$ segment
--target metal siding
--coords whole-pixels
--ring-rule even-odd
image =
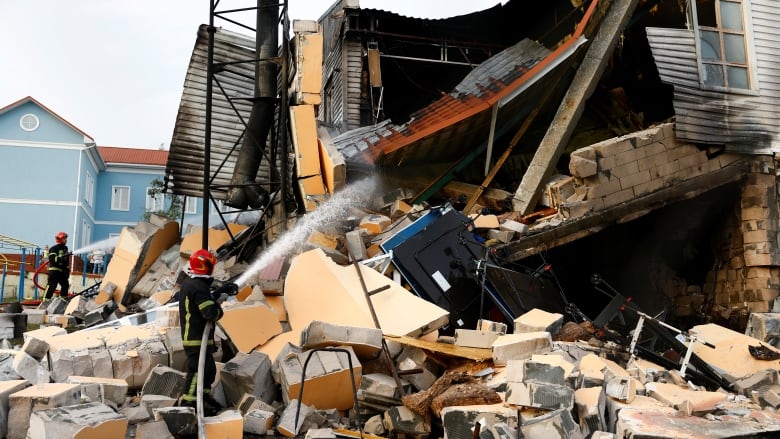
[[[342,58],[342,41],[339,37],[333,49],[327,56],[323,70],[323,83],[325,87],[324,93],[327,97],[322,104],[323,106],[327,105],[328,120],[324,120],[326,111],[319,111],[318,118],[330,125],[338,127],[342,125],[343,121],[343,95],[342,90],[343,78],[341,66]]]
[[[661,80],[674,86],[674,105],[676,116],[676,136],[682,140],[696,143],[717,144],[726,144],[727,148],[734,151],[764,154],[780,150],[777,138],[780,123],[773,101],[778,95],[779,80],[776,54],[779,44],[775,41],[774,32],[766,32],[779,23],[778,15],[769,11],[765,4],[759,6],[760,13],[753,12],[754,67],[757,73],[758,88],[754,94],[732,93],[700,89],[698,67],[696,57],[694,31],[685,29],[646,28],[647,35]]]
[[[203,24],[198,31],[198,35],[187,72],[171,144],[166,173],[171,177],[173,193],[201,198],[203,187],[203,166],[205,154],[206,98],[206,78],[208,35]],[[248,121],[251,108],[251,99],[253,93],[254,63],[237,63],[229,66],[215,76],[217,80],[213,82],[210,173],[213,177],[211,195],[216,199],[224,200],[226,193],[225,187],[231,183],[235,160],[226,160],[236,146],[233,154],[237,154],[244,127],[231,106],[231,101],[243,120]],[[215,34],[214,63],[244,61],[255,57],[254,38],[218,28]],[[264,160],[256,178],[260,181],[268,181],[270,173],[268,161]]]
[[[346,130],[354,129],[362,126],[360,113],[362,101],[362,89],[361,85],[362,77],[362,44],[358,41],[346,40],[344,50],[345,69],[346,73],[343,77],[345,90],[345,104],[346,106],[344,114]]]

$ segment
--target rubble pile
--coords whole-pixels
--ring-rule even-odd
[[[366,435],[421,438],[598,437],[769,437],[780,432],[779,350],[764,341],[776,339],[777,313],[754,314],[746,335],[712,324],[696,326],[686,333],[678,357],[646,354],[603,336],[591,321],[575,322],[557,312],[532,307],[508,322],[478,319],[472,327],[453,327],[452,312],[408,290],[414,276],[400,276],[404,263],[390,265],[382,247],[404,248],[396,240],[428,214],[394,199],[382,208],[347,220],[346,234],[335,234],[327,227],[309,234],[294,252],[258,272],[236,295],[223,304],[224,316],[217,324],[218,378],[211,393],[224,410],[204,421],[208,438],[274,435],[322,438]],[[177,281],[189,253],[198,247],[195,230],[178,243],[171,223],[157,221],[122,233],[108,271],[97,295],[58,299],[10,316],[40,327],[20,333],[24,345],[0,351],[0,436],[9,438],[99,435],[103,437],[180,437],[197,433],[197,418],[193,408],[177,406],[184,381],[184,360],[175,295]],[[223,254],[214,272],[218,281],[232,280],[251,268]],[[471,231],[488,237],[486,230],[501,230],[502,219],[483,214]],[[211,243],[229,242],[229,234],[214,229]],[[469,309],[453,308],[465,318]]]

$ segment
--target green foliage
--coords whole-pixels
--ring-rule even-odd
[[[144,221],[148,221],[153,213],[154,214],[178,221],[181,217],[183,205],[183,197],[178,195],[169,194],[165,193],[164,183],[161,179],[157,178],[151,182],[151,186],[148,192],[151,194],[164,197],[163,209],[156,211],[146,211],[144,214]]]

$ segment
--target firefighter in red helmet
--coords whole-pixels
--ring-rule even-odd
[[[51,299],[58,284],[60,287],[59,296],[67,297],[69,290],[70,264],[70,253],[67,246],[68,235],[64,232],[60,232],[55,235],[55,245],[50,248],[48,254],[49,263],[48,270],[48,284],[44,298],[47,301]]]
[[[197,376],[200,350],[205,326],[208,321],[215,322],[222,317],[223,313],[218,299],[224,292],[230,292],[234,294],[237,289],[232,283],[217,289],[212,293],[211,288],[213,281],[212,273],[217,260],[209,250],[201,249],[192,253],[189,259],[188,275],[182,283],[178,293],[180,322],[183,346],[187,357],[187,373],[185,383],[184,393],[181,398],[181,405],[185,406],[196,407]],[[203,382],[204,413],[214,413],[222,407],[210,396],[210,390],[216,376],[216,366],[213,354],[216,350],[214,343],[214,329],[212,325],[208,340],[206,360],[202,378]]]

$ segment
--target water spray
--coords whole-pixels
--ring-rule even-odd
[[[376,183],[375,178],[366,178],[350,185],[335,194],[331,198],[317,206],[314,211],[303,216],[294,228],[281,235],[249,266],[247,270],[238,277],[234,282],[240,288],[245,285],[247,281],[276,259],[291,252],[303,243],[313,231],[325,225],[335,223],[347,217],[349,207],[365,205],[369,196],[373,193]]]
[[[113,237],[105,240],[100,241],[96,242],[84,247],[74,250],[70,253],[79,254],[88,253],[98,249],[106,251],[114,250],[118,241],[118,237]]]

